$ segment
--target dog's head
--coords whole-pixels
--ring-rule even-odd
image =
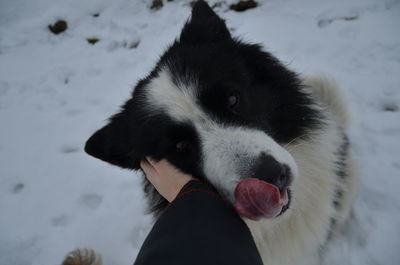
[[[233,203],[241,214],[252,219],[277,216],[287,208],[289,197],[288,188],[298,174],[296,162],[283,146],[314,126],[319,114],[309,106],[312,100],[302,91],[297,75],[285,68],[276,58],[261,50],[261,46],[247,44],[232,38],[223,20],[218,17],[204,1],[198,1],[193,9],[191,18],[185,25],[179,38],[167,50],[162,56],[153,71],[136,85],[132,97],[123,106],[120,112],[113,116],[108,124],[93,135],[86,144],[85,150],[91,155],[115,165],[125,168],[139,169],[140,160],[148,156],[158,159],[165,158],[182,171],[209,182],[227,199]],[[164,204],[157,196],[153,203],[154,209],[161,208]],[[268,206],[262,205],[264,200],[271,201]]]

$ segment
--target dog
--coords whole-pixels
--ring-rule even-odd
[[[271,54],[263,50],[261,45],[249,44],[231,36],[226,24],[204,1],[200,0],[193,7],[191,17],[184,26],[180,35],[161,57],[149,75],[137,83],[130,99],[126,101],[119,112],[111,117],[108,124],[93,134],[86,143],[85,150],[88,154],[122,168],[140,170],[140,161],[150,156],[157,160],[165,158],[180,170],[213,185],[223,197],[235,207],[249,227],[265,265],[319,264],[320,251],[338,227],[345,223],[357,193],[358,180],[346,131],[349,123],[347,104],[335,82],[324,76],[301,76],[290,70]],[[279,200],[270,202],[260,208],[246,206],[246,199],[240,190],[251,190],[255,185],[268,196],[278,196]],[[147,180],[143,177],[145,191],[151,212],[158,216],[168,204]],[[85,249],[72,252],[63,263],[79,265],[100,264],[100,260],[93,251]],[[266,185],[257,186],[257,181],[261,181]]]

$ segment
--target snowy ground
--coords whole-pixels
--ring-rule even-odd
[[[150,227],[150,217],[144,214],[144,201],[139,179],[134,172],[119,169],[90,157],[83,152],[83,143],[118,107],[129,95],[134,84],[151,69],[160,53],[179,33],[184,22],[190,14],[189,1],[164,1],[164,7],[156,11],[150,10],[151,0],[98,0],[94,1],[68,0],[0,0],[0,264],[31,265],[59,264],[65,254],[76,247],[91,247],[102,253],[106,264],[132,264],[140,246]],[[335,77],[346,90],[354,116],[354,122],[350,134],[361,169],[363,182],[354,217],[348,230],[335,244],[329,255],[329,264],[400,264],[400,195],[398,191],[400,186],[400,0],[325,0],[264,0],[259,7],[240,13],[229,10],[224,4],[216,9],[226,20],[234,35],[249,41],[259,42],[285,62],[293,69],[302,73],[325,72]],[[47,27],[58,19],[65,19],[68,23],[67,31],[59,35],[52,34]],[[95,37],[101,40],[94,45],[89,44],[86,39]]]

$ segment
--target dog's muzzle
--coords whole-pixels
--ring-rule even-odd
[[[252,220],[259,220],[263,218],[272,218],[282,214],[282,213],[288,209],[290,195],[289,187],[292,181],[292,175],[288,166],[280,163],[271,156],[263,152],[258,158],[250,170],[250,177],[239,181],[235,189],[234,195],[235,199],[235,207],[239,214]]]

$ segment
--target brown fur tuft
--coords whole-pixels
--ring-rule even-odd
[[[101,265],[102,261],[101,256],[91,249],[84,248],[82,249],[76,249],[68,253],[63,262],[62,261],[62,265]]]

